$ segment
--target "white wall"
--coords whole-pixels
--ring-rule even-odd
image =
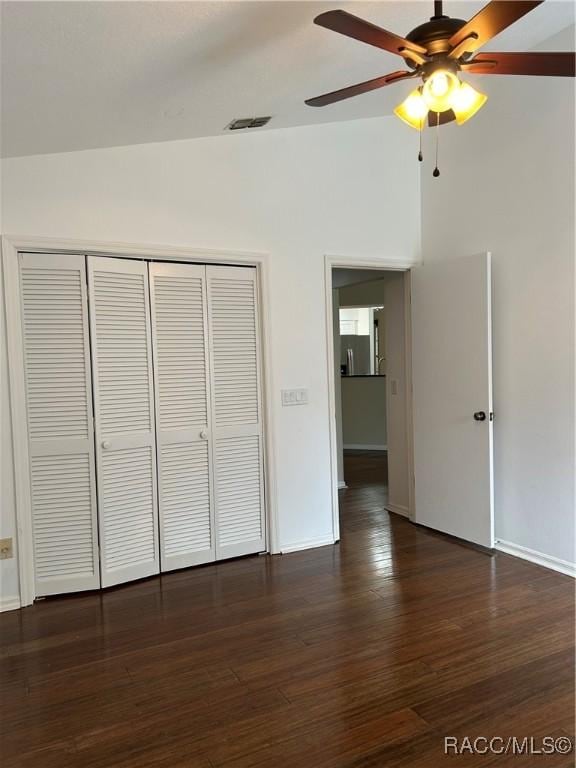
[[[338,254],[350,259],[380,258],[417,261],[419,257],[420,217],[418,206],[405,203],[419,198],[419,170],[414,158],[417,138],[393,117],[320,126],[7,160],[2,167],[3,232],[13,234],[262,251],[270,251],[272,364],[279,512],[279,532],[281,547],[332,539],[330,488],[324,274],[324,254]],[[14,533],[11,453],[5,450],[2,459],[2,503],[0,537]],[[285,409],[280,408],[280,388],[308,387],[309,406]],[[0,562],[3,598],[14,595],[17,588],[15,559]],[[2,438],[5,449],[10,445],[4,433],[8,418],[5,387],[2,400]]]
[[[386,405],[386,378],[382,376],[342,376],[341,382],[342,416],[343,449],[362,449],[385,450],[387,446]]]
[[[371,306],[382,306],[384,299],[384,285],[386,276],[384,273],[381,279],[369,279],[365,282],[357,283],[348,286],[344,286],[339,289],[341,306],[346,307]],[[378,271],[376,274],[383,274]]]
[[[490,97],[484,109],[465,126],[441,129],[440,178],[432,178],[432,162],[425,163],[422,180],[424,260],[488,250],[493,252],[494,405],[496,537],[565,561],[574,562],[574,84],[571,79],[487,77],[477,81]],[[425,160],[431,156],[432,146],[427,142]],[[574,43],[568,35],[566,50]]]
[[[408,516],[410,509],[409,487],[410,479],[410,466],[408,450],[408,415],[406,393],[406,334],[405,273],[388,273],[385,284],[385,303],[386,320],[385,327],[386,349],[386,392],[388,459],[388,502],[391,510]]]

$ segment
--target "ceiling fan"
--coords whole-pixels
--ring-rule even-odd
[[[492,0],[469,21],[443,15],[442,0],[434,0],[434,16],[402,37],[381,28],[342,10],[324,12],[313,21],[318,25],[403,57],[407,69],[401,70],[307,100],[309,106],[324,106],[411,78],[421,78],[422,83],[394,110],[396,115],[416,129],[422,130],[427,117],[429,125],[437,126],[455,120],[459,124],[464,123],[482,107],[487,97],[459,78],[460,73],[499,75],[527,75],[575,77],[575,52],[475,53],[478,49],[499,33],[541,4],[544,0]]]

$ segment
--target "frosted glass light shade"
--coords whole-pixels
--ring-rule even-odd
[[[487,96],[473,88],[471,85],[465,82],[461,82],[459,87],[454,93],[451,100],[451,108],[454,112],[457,123],[461,125],[477,113],[487,100]]]
[[[403,102],[394,109],[395,114],[406,123],[417,130],[421,130],[428,112],[428,108],[424,100],[420,89],[414,89]]]

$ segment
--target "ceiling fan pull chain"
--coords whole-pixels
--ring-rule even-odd
[[[433,172],[433,177],[439,177],[440,173],[438,166],[439,142],[439,133],[440,117],[440,113],[437,113],[436,137],[436,141],[435,166],[436,166]]]
[[[422,162],[423,158],[422,147],[422,136],[424,120],[423,121],[423,117],[420,121],[419,143],[419,146],[418,161]]]

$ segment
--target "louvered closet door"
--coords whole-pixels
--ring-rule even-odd
[[[157,428],[161,567],[163,571],[209,562],[215,559],[210,443],[211,433],[208,378],[206,279],[204,266],[181,264],[154,263],[149,266],[150,276]]]
[[[263,551],[265,547],[262,447],[262,422],[260,398],[260,363],[256,272],[254,268],[208,266],[207,271],[213,420],[213,452],[215,472],[215,499],[216,555],[219,559]]]
[[[45,254],[20,254],[20,267],[29,445],[30,449],[33,538],[36,595],[41,596],[96,588],[100,586],[96,516],[95,471],[85,261],[84,256]]]
[[[103,257],[88,257],[88,266],[94,391],[101,573],[103,587],[159,573],[158,525],[154,403],[147,263]]]

